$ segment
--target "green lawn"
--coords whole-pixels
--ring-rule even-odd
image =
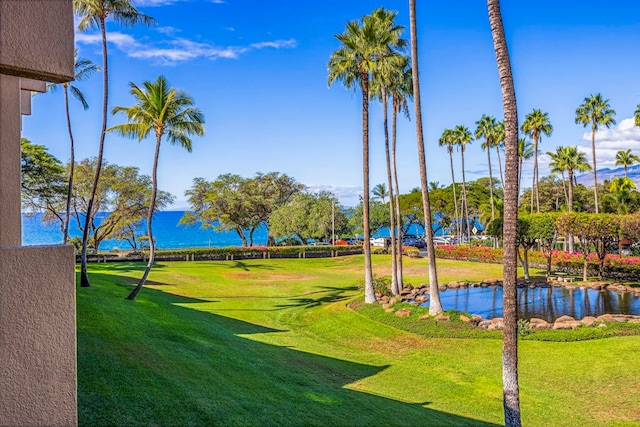
[[[145,267],[141,264],[90,264],[92,288],[78,288],[78,371],[79,419],[81,425],[417,425],[502,425],[501,344],[500,339],[447,339],[425,338],[378,323],[345,307],[360,294],[354,283],[361,277],[362,255],[329,259],[306,259],[161,263],[151,272],[149,286],[144,288],[135,302],[123,300]],[[520,376],[523,422],[527,426],[640,425],[639,358],[640,336],[567,343],[523,341],[520,346]],[[500,278],[502,266],[439,260],[440,281]],[[424,259],[405,260],[408,281],[418,285],[428,278]],[[378,274],[387,274],[390,256],[376,255],[373,264]]]

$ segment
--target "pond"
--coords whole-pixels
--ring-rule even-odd
[[[518,288],[518,318],[529,319],[535,317],[551,322],[564,315],[569,315],[579,320],[587,316],[596,317],[603,314],[621,314],[640,315],[640,295],[632,293],[620,294],[614,291],[557,287]],[[489,286],[487,287],[473,287],[453,289],[448,289],[440,292],[441,303],[445,310],[451,309],[472,314],[477,314],[486,319],[490,319],[503,316],[503,290],[501,286]],[[429,306],[427,302],[420,305]]]

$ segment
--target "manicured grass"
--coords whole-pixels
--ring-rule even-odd
[[[162,263],[152,270],[149,287],[144,288],[135,302],[123,300],[143,271],[143,264],[90,264],[92,288],[78,288],[78,355],[79,419],[81,425],[498,425],[502,423],[501,347],[500,339],[473,339],[427,338],[379,323],[346,307],[360,294],[354,284],[361,276],[362,255],[342,258]],[[580,342],[558,343],[523,341],[520,346],[520,381],[524,424],[529,426],[640,425],[637,350],[640,344],[640,336]],[[500,278],[502,266],[443,261],[439,264],[441,281]],[[424,259],[405,260],[408,281],[418,285],[428,278]],[[379,275],[387,275],[389,256],[374,256],[374,268]]]

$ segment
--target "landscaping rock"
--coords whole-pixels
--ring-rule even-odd
[[[490,325],[496,327],[492,324],[494,323],[490,320],[484,320],[480,322],[479,322],[477,326],[481,328],[488,329]]]
[[[581,325],[582,324],[588,327],[593,327],[597,321],[597,320],[595,317],[591,316],[587,316],[580,320]]]
[[[421,303],[425,302],[429,299],[424,295],[417,295],[415,299],[416,302]]]
[[[459,318],[462,321],[466,323],[470,323],[471,319],[468,317],[464,315],[460,315]]]
[[[553,326],[554,331],[555,330],[568,329],[574,329],[582,325],[579,321],[572,320],[574,321],[566,321],[558,322],[557,319]]]
[[[612,322],[613,320],[613,316],[610,314],[604,314],[597,317],[597,320],[603,322]]]
[[[397,303],[398,301],[399,300],[395,297],[393,297],[389,299],[389,304],[392,305]]]
[[[455,281],[451,281],[453,282],[449,282],[448,287],[448,288],[452,289],[456,289],[460,287],[460,283]]]
[[[471,316],[471,324],[478,326],[479,323],[483,321],[482,317],[479,315],[475,314]]]
[[[576,319],[570,316],[564,315],[557,319],[556,319],[555,323],[562,323],[567,322],[576,321]]]
[[[546,320],[538,318],[532,318],[529,320],[529,324],[531,328],[532,329],[549,329],[551,326]]]
[[[402,309],[395,312],[395,315],[399,317],[407,317],[411,315],[411,310],[407,309]]]
[[[425,314],[425,315],[420,316],[420,320],[425,320],[430,318],[430,315],[429,314]]]
[[[386,309],[390,307],[390,304],[388,303],[383,303],[381,304],[383,309]]]
[[[386,311],[384,312],[391,313],[392,313],[396,310],[393,308],[388,308],[384,310]]]
[[[496,318],[492,319],[492,324],[494,325],[495,329],[500,329],[501,331],[504,327],[504,323],[503,318]]]
[[[438,321],[450,321],[450,316],[442,314],[439,314],[436,318],[435,320]]]
[[[380,297],[379,300],[380,303],[388,303],[389,301],[389,297],[385,295],[385,296]]]

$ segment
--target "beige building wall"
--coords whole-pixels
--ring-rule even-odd
[[[64,426],[77,425],[76,380],[76,344],[75,265],[74,248],[70,246],[0,248],[0,426]]]
[[[30,97],[23,98],[23,89],[38,90],[47,81],[59,83],[72,80],[74,73],[73,49],[74,45],[72,0],[0,0],[0,426],[77,426],[75,267],[74,247],[70,246],[21,247],[20,152],[20,112],[29,112]],[[23,79],[37,79],[40,83]]]
[[[72,0],[0,0],[0,73],[46,81],[60,83],[72,80],[74,75],[74,65],[73,61],[74,39]]]

